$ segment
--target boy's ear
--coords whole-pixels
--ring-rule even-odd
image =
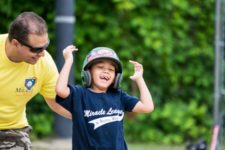
[[[86,87],[90,87],[91,85],[91,76],[90,71],[86,70],[88,71],[82,71],[82,81],[84,86]]]

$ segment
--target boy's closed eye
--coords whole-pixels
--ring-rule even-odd
[[[96,68],[102,71],[106,71],[104,70],[111,72],[115,72],[115,68],[113,67],[107,67],[109,68],[102,66],[104,65],[96,65]]]

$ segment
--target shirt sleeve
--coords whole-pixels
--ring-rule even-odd
[[[70,92],[69,96],[65,98],[61,98],[60,96],[56,95],[56,102],[69,111],[72,112],[74,100],[74,96],[75,98],[74,93],[75,95],[79,95],[80,94],[76,94],[78,90],[79,89],[75,86],[68,85],[69,89],[70,87]]]
[[[56,94],[55,89],[56,83],[58,76],[58,71],[56,66],[51,56],[48,52],[45,52],[45,58],[46,56],[45,60],[42,65],[43,66],[41,71],[45,71],[46,72],[42,75],[44,76],[43,78],[42,85],[40,90],[40,94],[44,96],[43,97],[50,99],[55,99]]]
[[[125,111],[127,111],[131,112],[132,111],[134,107],[137,103],[139,101],[138,97],[134,96],[131,96],[126,93],[127,92],[121,91],[121,96],[122,102],[124,106]]]

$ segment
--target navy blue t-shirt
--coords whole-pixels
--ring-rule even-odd
[[[132,111],[132,110],[138,101],[138,97],[130,96],[121,90],[110,90],[105,93],[96,93],[87,88],[80,86],[70,86],[70,95],[65,99],[63,99],[58,96],[56,97],[56,101],[61,105],[72,113],[73,127],[73,134],[72,143],[73,150],[127,150],[127,146],[124,138],[123,119],[125,111]]]

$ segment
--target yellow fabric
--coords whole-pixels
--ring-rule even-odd
[[[52,58],[49,53],[45,50],[45,56],[40,58],[38,62],[34,65],[29,64],[24,62],[19,63],[15,63],[9,60],[5,52],[5,43],[8,35],[3,33],[0,37],[0,97],[0,129],[4,129],[21,128],[27,126],[28,122],[26,116],[26,105],[28,101],[38,93],[40,93],[45,98],[54,99],[56,94],[55,91],[55,86],[58,75],[58,71]]]

